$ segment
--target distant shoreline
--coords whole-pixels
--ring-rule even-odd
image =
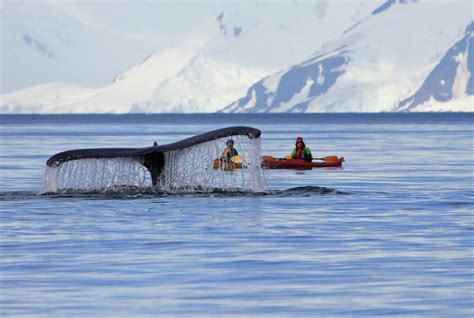
[[[302,124],[338,124],[342,123],[353,124],[387,123],[400,124],[422,124],[426,122],[474,122],[474,112],[422,112],[404,113],[397,112],[389,113],[382,113],[240,113],[236,114],[222,113],[180,113],[146,114],[142,113],[126,114],[0,114],[0,124],[29,123],[51,123],[55,122],[68,123],[102,124],[113,123],[139,123],[162,124],[168,123],[179,124],[235,124],[276,124],[280,123],[284,124],[294,120]]]

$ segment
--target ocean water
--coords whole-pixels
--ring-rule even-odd
[[[0,317],[474,317],[474,114],[434,114],[194,115],[162,115],[0,116]],[[262,130],[262,153],[282,158],[292,150],[296,136],[304,137],[314,156],[338,155],[346,158],[343,168],[265,171],[266,193],[165,194],[146,191],[142,193],[86,193],[41,195],[46,161],[53,154],[70,149],[102,147],[145,147],[156,141],[165,144],[214,129],[236,125],[248,125]]]

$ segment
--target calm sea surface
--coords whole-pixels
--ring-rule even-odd
[[[474,317],[474,118],[472,114],[368,114],[276,115],[162,115],[0,116],[0,317],[454,317]],[[338,155],[347,158],[343,169],[277,170],[266,172],[267,194],[235,194],[229,193],[169,195],[147,193],[109,194],[41,195],[46,160],[55,153],[75,148],[149,146],[155,141],[165,144],[214,129],[236,125],[248,125],[262,130],[262,153],[282,157],[292,150],[296,136],[303,136],[315,156]]]

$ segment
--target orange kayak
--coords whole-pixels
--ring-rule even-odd
[[[302,160],[290,160],[281,158],[277,158],[270,156],[261,156],[261,165],[263,169],[288,169],[303,170],[315,168],[334,167],[342,167],[342,163],[344,162],[344,157],[330,156],[323,158],[318,159],[321,161],[316,161],[310,162]],[[220,169],[226,171],[245,168],[247,167],[244,164],[240,163],[224,162],[216,159],[213,163],[213,169]]]
[[[225,171],[238,169],[245,168],[242,163],[238,163],[219,161],[221,160],[216,159],[213,163],[213,168],[216,169],[220,169]]]
[[[262,156],[262,168],[267,169],[293,169],[300,170],[316,168],[333,167],[341,167],[345,157],[330,156],[319,159],[322,161],[317,161],[311,162],[303,160],[296,160],[294,159],[290,160],[281,158],[277,158],[270,156]]]

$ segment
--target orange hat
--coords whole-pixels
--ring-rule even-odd
[[[303,138],[301,137],[297,137],[296,140],[296,142],[303,142]]]

